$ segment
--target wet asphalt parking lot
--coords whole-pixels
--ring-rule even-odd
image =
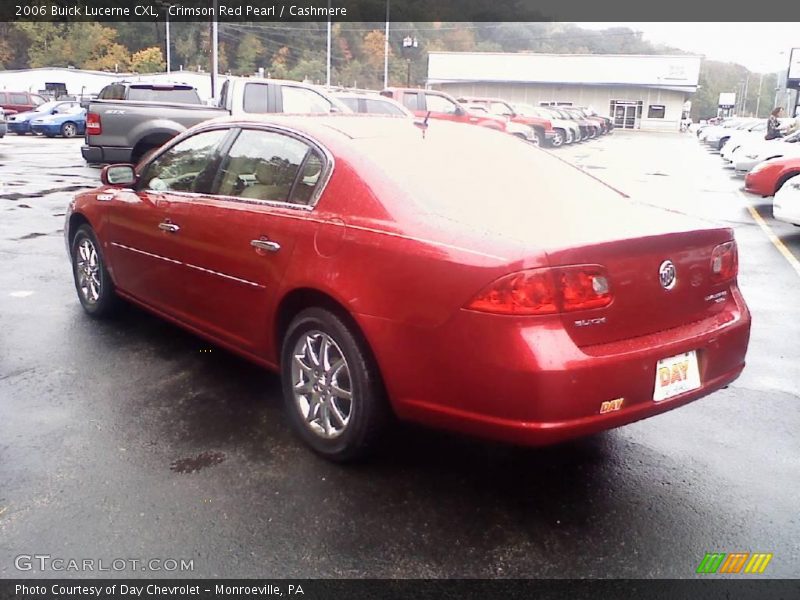
[[[741,195],[742,180],[721,168],[719,157],[700,146],[692,134],[615,133],[600,140],[554,151],[641,200],[735,228],[740,253],[740,284],[754,316],[748,364],[742,376],[728,388],[678,410],[601,435],[543,449],[514,448],[411,427],[398,429],[378,457],[362,465],[338,466],[315,457],[294,438],[282,413],[278,378],[138,309],[127,308],[113,320],[98,323],[84,316],[76,297],[62,235],[65,207],[75,190],[97,186],[99,171],[83,164],[79,141],[8,136],[0,141],[0,578],[102,575],[16,568],[17,556],[37,554],[66,559],[122,560],[183,559],[194,561],[191,572],[124,570],[102,576],[295,577],[692,577],[705,552],[769,552],[775,554],[763,577],[794,577],[800,572],[800,436],[800,273],[779,253],[747,208],[752,205],[790,250],[800,258],[800,229],[772,221],[769,200]]]

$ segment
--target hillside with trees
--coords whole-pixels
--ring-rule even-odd
[[[569,23],[421,23],[391,22],[389,76],[391,84],[405,84],[409,66],[412,84],[424,84],[428,51],[471,51],[624,54],[681,54],[682,50],[653,44],[643,39],[641,33],[626,27],[611,28],[600,31],[586,30]],[[9,69],[50,66],[142,73],[163,71],[165,67],[165,23],[5,23],[0,23],[0,68]],[[236,23],[219,23],[219,69],[221,73],[252,74],[261,69],[271,77],[324,82],[326,74],[326,23]],[[332,29],[332,84],[365,88],[380,88],[383,83],[384,49],[384,23],[336,22]],[[752,73],[740,65],[704,60],[701,67],[700,88],[693,98],[693,115],[703,117],[715,115],[718,93],[731,91],[740,96],[747,87],[746,111],[752,114],[759,103],[759,116],[765,116],[772,107],[777,75]],[[173,70],[209,70],[211,46],[209,23],[175,22],[171,24],[171,66]],[[419,46],[409,51],[402,46],[405,37],[416,38]]]

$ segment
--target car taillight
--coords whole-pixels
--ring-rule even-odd
[[[597,266],[576,266],[559,269],[560,287],[563,302],[562,307],[564,311],[588,310],[607,306],[612,300],[608,278],[603,269]]]
[[[87,114],[86,125],[86,130],[87,134],[92,135],[100,135],[102,132],[101,120],[99,114],[91,112]]]
[[[714,282],[720,282],[732,279],[738,274],[738,255],[736,243],[733,240],[715,247],[712,252],[711,263],[711,280]]]
[[[578,265],[565,267],[532,269],[509,274],[495,281],[477,295],[466,307],[467,309],[498,314],[513,315],[536,315],[553,314],[564,311],[586,310],[605,307],[611,303],[612,297],[608,278],[603,267],[591,265]]]

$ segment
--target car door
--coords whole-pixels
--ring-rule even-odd
[[[173,145],[158,155],[142,169],[135,190],[112,190],[107,194],[101,194],[97,199],[109,202],[106,225],[110,263],[115,282],[123,291],[157,309],[185,320],[187,312],[184,272],[181,268],[177,238],[180,229],[169,221],[169,208],[171,203],[180,201],[187,196],[209,191],[220,156],[219,147],[230,133],[230,129],[219,129],[195,134]]]
[[[430,112],[432,118],[461,122],[477,121],[478,119],[470,116],[470,114],[456,103],[443,96],[428,92],[424,92],[426,108],[425,113]]]
[[[216,179],[214,195],[183,196],[170,203],[170,220],[181,229],[174,237],[178,245],[178,259],[184,264],[187,300],[192,312],[190,316],[195,326],[226,342],[249,352],[261,354],[271,346],[274,308],[280,283],[290,263],[297,237],[307,227],[310,204],[327,161],[321,151],[299,137],[278,131],[255,128],[242,128],[227,148]]]

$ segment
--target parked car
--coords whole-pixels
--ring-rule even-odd
[[[0,106],[6,113],[6,115],[12,115],[21,112],[26,112],[32,110],[47,101],[41,95],[28,92],[0,91]]]
[[[331,117],[256,117],[218,120],[200,125],[170,141],[140,165],[105,166],[100,188],[78,194],[68,207],[65,232],[78,298],[89,316],[104,317],[119,297],[127,299],[259,364],[282,373],[284,399],[291,425],[304,441],[324,457],[342,461],[364,454],[380,439],[392,412],[398,418],[521,444],[545,444],[616,427],[676,408],[730,384],[743,370],[751,317],[737,285],[737,252],[732,230],[632,202],[566,162],[488,129],[435,121],[423,131],[408,119],[340,115]]]
[[[79,105],[70,108],[62,109],[55,113],[50,115],[45,115],[35,118],[30,121],[30,128],[33,133],[39,134],[49,137],[54,137],[59,135],[66,138],[71,138],[85,133],[86,125],[86,110]]]
[[[771,196],[777,193],[786,182],[800,174],[800,156],[786,158],[778,158],[762,162],[753,168],[745,177],[745,190],[763,197]]]
[[[715,128],[707,132],[705,136],[705,143],[716,150],[721,150],[730,138],[736,132],[745,131],[750,127],[761,121],[757,119],[745,119],[729,127],[725,125]]]
[[[80,108],[79,103],[74,101],[51,101],[40,105],[31,111],[17,113],[8,118],[8,131],[20,135],[25,135],[32,132],[31,127],[31,121],[36,118],[53,115],[75,108]]]
[[[118,82],[104,88],[97,99],[88,103],[86,144],[81,149],[84,158],[88,163],[137,162],[150,152],[195,124],[226,115],[246,115],[278,112],[304,114],[339,112],[351,112],[344,104],[317,88],[299,82],[245,77],[229,77],[221,85],[219,107],[203,106],[195,88],[181,84],[156,84],[136,82]]]
[[[706,126],[698,128],[697,134],[699,141],[706,142],[708,136],[717,133],[719,129],[725,129],[734,128],[743,123],[746,119],[739,117],[730,117],[720,120],[718,120],[714,123],[709,122]]]
[[[3,138],[7,132],[7,124],[4,110],[0,109],[0,138]]]
[[[556,106],[551,106],[549,107],[545,107],[558,114],[563,119],[572,121],[579,129],[580,133],[580,137],[578,141],[586,141],[596,136],[596,132],[594,124],[585,119],[580,118],[576,115],[565,110],[564,107]]]
[[[783,185],[775,194],[773,201],[773,215],[775,219],[789,223],[800,227],[800,178],[796,175],[784,183]]]
[[[732,162],[732,153],[746,143],[764,141],[766,130],[767,120],[759,120],[748,125],[743,129],[738,129],[731,132],[728,136],[720,151],[720,154],[723,160],[728,163]]]
[[[545,107],[537,107],[529,104],[521,103],[514,103],[514,108],[517,113],[524,116],[536,116],[548,119],[552,125],[553,131],[553,137],[549,140],[551,147],[559,147],[564,144],[570,144],[580,140],[581,136],[580,128],[576,122],[570,119],[563,119],[561,116]]]
[[[508,119],[509,122],[529,127],[534,130],[538,145],[553,145],[553,139],[557,135],[549,118],[531,114],[525,115],[518,112],[512,104],[502,99],[481,97],[461,96],[457,101],[472,107],[482,107],[490,114]]]
[[[539,138],[536,133],[536,131],[532,126],[508,120],[506,123],[506,132],[534,145],[539,145]],[[490,114],[486,106],[482,105],[471,105],[461,103],[471,114],[483,117]]]
[[[376,93],[340,92],[331,92],[332,96],[344,104],[354,113],[371,114],[377,114],[393,116],[410,117],[415,116],[407,108],[391,99]]]
[[[748,172],[762,162],[768,161],[786,156],[800,156],[800,132],[777,140],[764,141],[756,145],[749,148],[741,147],[732,154],[732,158],[735,170],[740,173]]]
[[[471,112],[461,105],[455,98],[441,91],[412,88],[388,88],[380,92],[382,96],[391,98],[400,103],[418,117],[450,121],[485,127],[500,131],[506,131],[506,125],[507,119],[487,114],[481,115]]]
[[[588,135],[589,140],[597,137],[603,133],[603,127],[598,120],[587,118],[578,108],[567,106],[559,106],[558,109],[563,112],[568,114],[577,121],[582,128],[584,128]]]

